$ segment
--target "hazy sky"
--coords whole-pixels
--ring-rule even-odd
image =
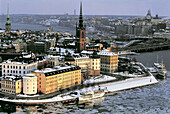
[[[82,0],[83,4],[83,14],[88,15],[139,15],[143,16],[146,15],[147,10],[150,9],[151,11],[152,16],[155,16],[155,14],[158,14],[162,16],[170,16],[170,0]],[[72,14],[74,13],[74,9],[76,9],[76,14],[79,14],[79,8],[80,0],[0,0],[0,14],[6,14],[6,12],[9,2],[10,10],[10,14],[63,14],[65,13]]]

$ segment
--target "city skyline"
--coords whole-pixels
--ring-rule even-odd
[[[143,1],[135,0],[82,0],[83,4],[83,15],[134,15],[145,16],[147,12],[147,10],[151,10],[151,13],[153,17],[157,14],[161,16],[170,16],[170,13],[169,15],[170,10],[169,6],[170,2],[169,0],[161,0],[163,1],[157,0],[141,0]],[[54,15],[59,14],[64,14],[69,13],[67,14],[72,15],[74,14],[74,10],[76,9],[76,13],[78,16],[79,12],[79,5],[81,0],[72,0],[70,3],[70,0],[43,0],[39,0],[35,1],[31,0],[28,1],[24,0],[1,0],[0,3],[0,14],[6,14],[9,3],[10,10],[10,14],[50,14]]]

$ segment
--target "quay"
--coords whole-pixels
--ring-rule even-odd
[[[107,87],[108,91],[105,92],[106,94],[114,92],[121,91],[129,89],[131,89],[144,86],[155,84],[159,83],[158,82],[152,74],[151,75],[151,76],[144,77],[132,78],[127,79],[122,81],[113,82],[102,84],[98,84],[102,87]],[[18,105],[40,105],[45,104],[62,103],[67,103],[72,101],[76,101],[77,99],[78,98],[74,97],[68,95],[66,96],[61,97],[57,96],[49,99],[36,100],[32,100],[28,99],[25,100],[21,99],[12,99],[0,98],[0,102],[10,103]]]

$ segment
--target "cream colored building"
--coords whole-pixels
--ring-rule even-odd
[[[37,93],[37,76],[36,76],[33,74],[25,74],[23,78],[23,93],[28,95],[32,95]]]
[[[37,68],[37,64],[36,62],[28,63],[14,61],[8,60],[7,61],[2,63],[2,76],[24,76],[24,74],[27,74],[31,72],[32,71],[36,70]]]
[[[72,55],[75,57],[70,61],[64,61],[67,63],[75,65],[81,67],[82,70],[90,70],[90,73],[88,74],[93,75],[100,75],[100,57],[96,55],[97,56],[93,55],[89,56],[83,55]]]
[[[1,79],[1,91],[2,93],[15,94],[20,94],[22,90],[22,80],[17,78],[13,76],[6,76],[6,77]]]
[[[103,52],[105,51],[97,53],[100,55],[101,62],[101,66],[100,69],[102,72],[109,73],[113,73],[117,70],[118,66],[118,54],[116,54],[113,52]]]

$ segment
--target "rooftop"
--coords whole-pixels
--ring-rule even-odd
[[[23,78],[37,78],[37,76],[33,74],[25,74]]]
[[[51,76],[57,74],[59,74],[72,71],[82,69],[80,67],[73,65],[63,65],[59,66],[55,66],[54,68],[47,68],[40,70],[36,70],[33,72],[38,73],[44,73],[46,77],[47,76]]]

